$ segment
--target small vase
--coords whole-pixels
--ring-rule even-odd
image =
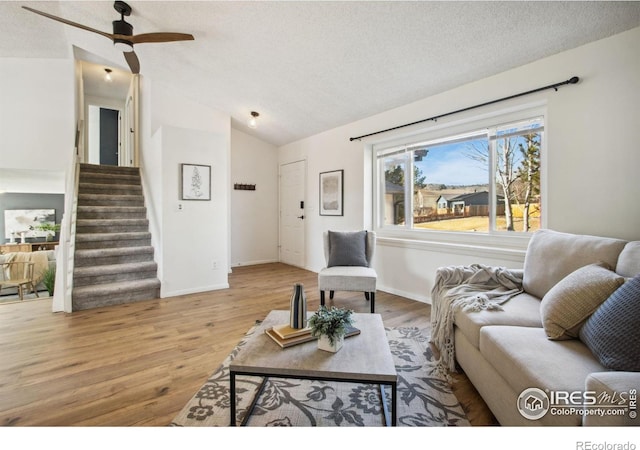
[[[333,346],[329,339],[326,335],[320,335],[318,342],[318,349],[334,353],[338,351],[342,348],[344,341],[344,336],[336,337],[334,340]]]
[[[294,329],[301,329],[307,327],[307,305],[306,298],[302,284],[296,283],[292,295],[290,305],[290,327]]]

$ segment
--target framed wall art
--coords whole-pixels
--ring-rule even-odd
[[[27,210],[4,210],[4,226],[6,238],[19,237],[21,233],[25,233],[26,237],[46,237],[49,233],[42,227],[51,226],[55,226],[56,214],[55,209],[31,209]]]
[[[211,166],[207,165],[187,164],[182,163],[181,166],[181,200],[211,200]]]
[[[320,173],[319,186],[320,197],[319,214],[322,216],[343,216],[343,200],[344,196],[343,187],[343,170],[336,170],[334,171]]]

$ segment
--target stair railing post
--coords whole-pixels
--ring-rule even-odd
[[[78,155],[74,153],[70,167],[67,173],[65,187],[65,209],[61,221],[59,245],[56,250],[56,273],[54,295],[52,305],[53,312],[72,312],[72,297],[74,257],[75,229],[75,225],[77,210],[78,184],[79,172],[79,160]]]

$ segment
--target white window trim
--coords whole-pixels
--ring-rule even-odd
[[[423,141],[429,141],[441,139],[458,134],[463,135],[485,128],[491,128],[533,117],[543,117],[545,134],[540,151],[541,178],[540,182],[541,198],[544,209],[540,228],[547,228],[548,219],[547,168],[547,159],[549,136],[548,114],[545,101],[522,105],[444,123],[437,123],[431,127],[418,129],[383,140],[376,141],[369,144],[371,151],[373,185],[375,189],[372,196],[372,224],[380,244],[420,249],[437,249],[464,254],[484,253],[488,256],[506,256],[521,261],[531,236],[530,232],[517,232],[493,231],[478,233],[429,230],[420,230],[381,225],[380,219],[381,207],[379,199],[384,180],[379,171],[378,152]],[[405,213],[413,210],[405,207]],[[413,199],[413,194],[405,198]],[[495,170],[491,164],[491,171]]]

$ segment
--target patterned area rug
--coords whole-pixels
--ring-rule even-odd
[[[252,412],[246,422],[247,426],[385,426],[379,385],[273,378],[267,378],[262,393],[255,399],[263,381],[263,377],[237,376],[236,383],[238,404],[237,411],[237,424],[241,423],[254,400],[255,404]],[[398,375],[398,426],[466,426],[470,425],[462,408],[453,394],[446,379],[438,373],[430,347],[428,331],[410,327],[385,328]],[[257,330],[255,325],[183,409],[172,421],[171,426],[228,426],[230,421],[229,371],[228,365],[242,349],[248,337]],[[386,400],[391,401],[390,389],[385,389]]]

